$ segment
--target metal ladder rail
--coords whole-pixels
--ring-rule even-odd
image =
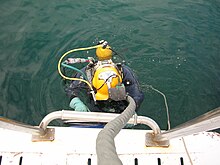
[[[92,112],[79,112],[73,111],[64,110],[60,111],[55,111],[51,113],[44,117],[39,126],[33,126],[14,121],[3,117],[0,117],[0,127],[6,129],[22,132],[28,133],[32,134],[32,141],[50,141],[54,140],[55,129],[53,128],[47,128],[50,122],[56,119],[66,120],[70,120],[76,122],[108,122],[116,118],[119,114],[106,113]],[[156,135],[161,133],[161,131],[159,127],[156,122],[152,119],[147,117],[134,115],[134,117],[129,120],[128,123],[131,124],[144,124],[148,126],[153,130],[153,134]]]
[[[167,141],[170,139],[190,135],[196,133],[215,129],[220,128],[220,107],[217,108],[202,115],[175,128],[162,132],[159,127],[155,121],[147,117],[141,116],[134,117],[130,119],[128,123],[131,124],[137,123],[140,124],[144,124],[150,127],[154,131],[151,136],[145,139],[152,141],[153,145],[156,143],[160,144],[160,142]],[[63,110],[61,111],[56,111],[49,114],[43,119],[39,126],[39,127],[27,125],[22,123],[18,122],[2,117],[0,117],[0,127],[7,129],[28,133],[40,137],[44,140],[53,140],[54,129],[47,127],[50,122],[55,119],[79,121],[90,122],[109,122],[119,115],[117,114],[100,113],[92,112],[79,112]]]
[[[41,128],[44,130],[45,130],[51,121],[56,119],[67,120],[71,122],[103,122],[105,123],[110,121],[114,119],[121,114],[104,113],[96,112],[81,112],[65,110],[61,110],[63,111],[56,111],[51,113],[44,117],[39,126]],[[135,116],[129,120],[128,123],[129,124],[144,124],[148,126],[152,129],[154,134],[160,134],[161,132],[160,128],[156,122],[152,119],[148,117],[141,116],[137,116],[133,115]]]

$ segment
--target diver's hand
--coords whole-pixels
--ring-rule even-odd
[[[69,106],[72,108],[76,111],[87,112],[89,111],[87,107],[78,97],[74,97],[70,102]]]

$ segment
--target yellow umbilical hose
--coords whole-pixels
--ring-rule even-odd
[[[64,54],[63,54],[59,60],[58,65],[58,72],[62,78],[63,77],[65,79],[70,80],[74,80],[81,81],[87,84],[91,90],[92,92],[93,90],[93,89],[90,83],[87,81],[83,79],[78,78],[70,77],[65,76],[61,71],[61,63],[64,57],[71,53],[79,51],[83,51],[88,50],[95,49],[99,47],[102,47],[102,45],[97,45],[95,46],[88,47],[84,48],[80,48],[74,49],[68,51]]]

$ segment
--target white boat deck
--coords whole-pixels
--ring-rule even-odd
[[[23,133],[0,128],[0,165],[70,165],[97,165],[96,144],[96,139],[98,134],[101,129],[97,128],[84,128],[62,127],[55,127],[55,137],[54,141],[32,142],[32,135],[27,133]],[[184,137],[185,138],[177,138],[171,139],[169,147],[145,147],[145,134],[153,131],[141,130],[122,129],[120,133],[116,136],[115,141],[117,152],[124,165],[191,165],[190,159],[194,165],[220,165],[219,155],[220,156],[219,148],[220,150],[220,134],[212,132],[203,132]],[[186,154],[188,150],[189,156]]]

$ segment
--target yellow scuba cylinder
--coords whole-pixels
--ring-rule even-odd
[[[97,56],[99,61],[108,60],[110,60],[112,57],[112,50],[110,46],[109,46],[107,41],[101,40],[100,42],[99,40],[99,45],[103,45],[102,46],[97,48],[96,51],[96,56]]]

